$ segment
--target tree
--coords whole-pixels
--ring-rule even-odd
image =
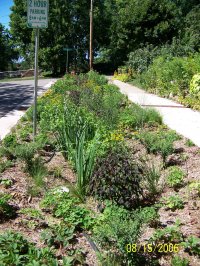
[[[67,46],[74,49],[74,52],[70,52],[71,64],[77,65],[82,66],[82,68],[87,67],[88,52],[89,48],[89,19],[90,1],[86,0],[49,0],[49,25],[47,29],[40,30],[40,42],[39,63],[42,68],[47,70],[51,70],[54,74],[65,71],[66,59],[66,54],[62,49]],[[28,29],[26,25],[26,0],[14,0],[14,4],[12,8],[11,21],[11,30],[13,37],[18,45],[20,46],[22,56],[26,59],[30,58],[34,53],[34,32],[32,29]],[[105,40],[108,40],[107,32],[102,31],[102,29],[106,24],[104,17],[102,17],[104,0],[96,1],[94,11],[94,53],[98,52],[99,48]]]
[[[0,25],[0,71],[4,71],[9,69],[10,68],[11,68],[13,61],[11,60],[17,59],[17,54],[12,45],[11,40],[11,36],[8,30],[1,24]]]

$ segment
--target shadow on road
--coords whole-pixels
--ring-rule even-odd
[[[0,83],[0,117],[2,117],[6,115],[9,112],[14,110],[22,104],[25,100],[29,100],[33,99],[33,95],[34,89],[33,85],[23,85],[7,83]],[[38,87],[38,90],[42,90],[43,89],[42,87]]]

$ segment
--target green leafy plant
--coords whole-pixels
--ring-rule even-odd
[[[185,258],[182,258],[178,256],[174,256],[171,261],[171,265],[174,266],[188,266],[189,264],[189,260]]]
[[[200,256],[200,238],[191,235],[191,236],[188,237],[186,241],[181,243],[182,245],[185,249],[187,251],[192,254]]]
[[[9,160],[1,161],[0,159],[0,173],[2,173],[7,169],[13,166],[13,162]]]
[[[168,168],[167,183],[170,187],[176,188],[180,187],[183,183],[183,180],[185,176],[185,173],[180,167],[176,166],[172,166]]]
[[[191,95],[200,99],[200,74],[195,74],[192,78],[190,82],[190,84],[189,91]]]
[[[148,151],[148,152],[155,153],[160,153],[162,156],[165,163],[168,156],[174,152],[173,142],[176,140],[178,140],[180,137],[173,131],[168,131],[160,129],[159,130],[151,132],[147,131],[144,131],[139,134],[139,138],[146,147]]]
[[[130,160],[130,155],[126,147],[123,147],[122,145],[118,145],[110,149],[109,149],[105,155],[97,160],[93,175],[90,182],[90,193],[96,197],[100,199],[108,199],[114,202],[129,208],[134,205],[138,204],[140,196],[142,195],[142,189],[140,184],[142,177],[142,167],[138,165],[138,162],[134,162]]]
[[[184,203],[182,199],[181,199],[179,195],[174,195],[167,197],[163,197],[164,205],[167,208],[173,210],[171,211],[175,211],[177,209],[183,209],[184,207]]]
[[[129,243],[137,243],[139,237],[141,233],[143,225],[148,223],[157,218],[157,214],[154,208],[148,207],[139,209],[131,212],[121,207],[112,204],[107,201],[106,206],[102,214],[97,217],[95,225],[93,231],[94,238],[99,245],[105,250],[112,252],[112,254],[116,254],[120,255],[122,260],[125,265],[129,260],[130,265],[135,265],[138,261],[140,259],[138,255],[133,253],[131,254],[126,252],[126,245]]]
[[[3,193],[0,193],[0,220],[3,219],[12,217],[14,214],[14,209],[10,206],[9,201],[12,198],[11,195]]]
[[[29,266],[36,265],[55,265],[55,266],[59,265],[59,263],[51,249],[47,248],[48,247],[42,248],[36,248],[33,244],[28,242],[23,236],[17,233],[10,231],[8,231],[1,235],[0,236],[0,258],[1,264],[2,266],[11,265],[25,265]]]
[[[19,213],[24,214],[30,218],[43,218],[43,216],[40,210],[35,209],[31,208],[24,208],[20,209]]]
[[[142,128],[146,125],[145,124],[151,125],[152,124],[162,124],[162,118],[160,114],[154,109],[147,108],[142,108],[138,105],[133,103],[129,106],[125,108],[120,112],[120,116],[119,121],[122,125],[122,126],[131,128],[132,129],[137,129]]]
[[[50,227],[49,229],[46,229],[42,231],[41,236],[42,240],[50,247],[54,246],[57,248],[62,248],[67,247],[70,243],[70,242],[74,237],[75,231],[75,227],[73,226],[67,226],[67,225],[63,223],[62,225],[62,223]]]
[[[2,185],[6,188],[8,188],[12,186],[13,182],[11,179],[0,179],[0,185]]]
[[[73,226],[79,229],[83,228],[88,229],[92,227],[94,222],[94,219],[91,212],[83,206],[80,205],[80,201],[76,198],[71,196],[69,193],[69,189],[65,187],[61,187],[55,189],[48,192],[43,200],[42,199],[41,205],[42,207],[46,207],[51,209],[54,215],[57,217],[63,218],[64,221],[71,226]]]
[[[153,235],[149,240],[150,243],[156,243],[154,244],[161,243],[178,243],[183,240],[183,236],[180,230],[180,226],[179,222],[176,222],[176,224],[172,226],[167,226],[166,228],[162,229],[157,229],[154,233]]]
[[[192,147],[196,145],[190,140],[188,138],[185,143],[185,145],[189,146],[187,147]]]

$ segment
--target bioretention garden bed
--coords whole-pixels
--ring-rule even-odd
[[[0,153],[0,266],[9,265],[66,265],[108,266],[129,265],[195,266],[200,265],[200,221],[199,217],[200,199],[200,149],[191,142],[165,126],[160,115],[153,109],[143,108],[131,102],[121,93],[117,87],[108,83],[105,77],[91,71],[91,72],[74,76],[66,75],[55,83],[38,101],[38,111],[37,115],[38,133],[34,142],[32,135],[32,106],[11,133],[1,142]]]

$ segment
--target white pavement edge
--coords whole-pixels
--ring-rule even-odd
[[[20,111],[18,110],[20,106],[26,105],[30,105],[31,107],[32,101],[33,100],[26,100],[21,103],[21,104],[16,107],[16,109],[10,112],[5,116],[0,119],[0,140],[4,140],[3,139],[6,135],[10,133],[11,129],[15,126],[20,119],[25,113],[24,111]],[[43,87],[43,88],[47,90],[49,88],[55,83],[55,81],[51,81]],[[38,92],[38,96],[40,96],[46,91],[42,90]]]

